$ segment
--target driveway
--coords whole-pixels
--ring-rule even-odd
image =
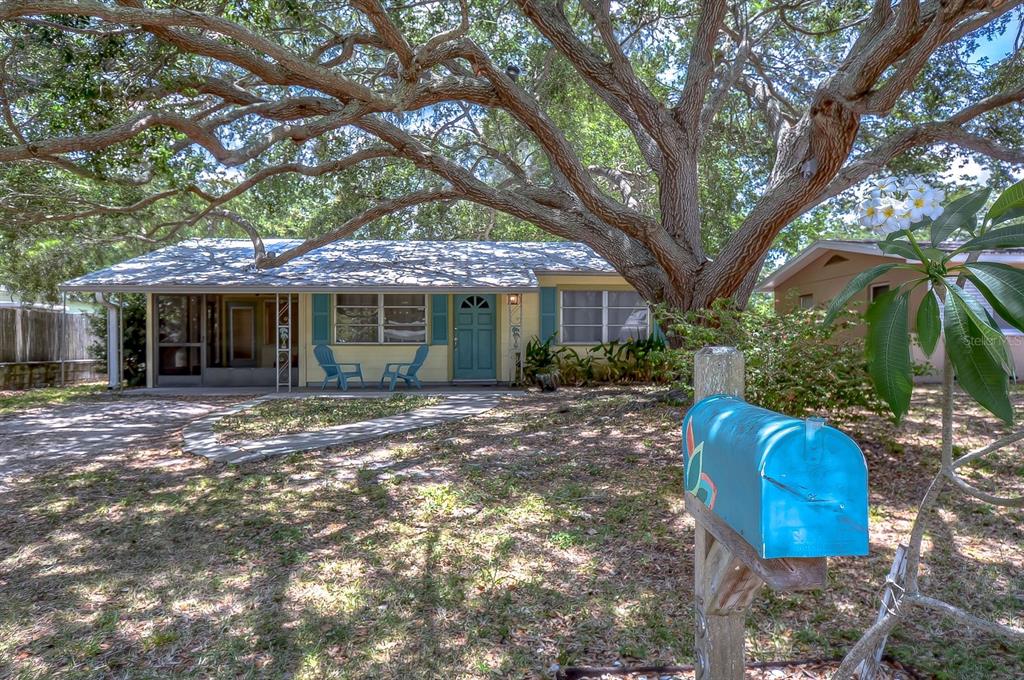
[[[181,428],[190,421],[236,401],[219,399],[199,400],[135,397],[124,397],[42,408],[0,418],[0,493],[9,488],[11,477],[37,472],[56,465],[81,462],[136,450],[179,445]]]

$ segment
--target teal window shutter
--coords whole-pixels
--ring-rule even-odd
[[[312,299],[312,340],[314,345],[325,344],[330,344],[330,294],[313,294]]]
[[[431,295],[431,329],[430,344],[435,345],[446,345],[448,341],[448,295],[438,294],[436,295]]]
[[[547,340],[557,332],[557,289],[554,287],[540,287],[540,339],[542,342]]]

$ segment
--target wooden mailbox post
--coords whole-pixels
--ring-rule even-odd
[[[741,680],[744,676],[744,632],[747,610],[763,584],[779,592],[819,589],[826,584],[826,557],[867,554],[867,474],[863,456],[854,441],[818,420],[801,421],[743,403],[744,358],[736,348],[708,347],[696,353],[694,373],[695,404],[683,421],[683,437],[686,507],[695,520],[695,548],[696,667],[698,680]]]

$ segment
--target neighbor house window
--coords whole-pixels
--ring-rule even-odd
[[[335,338],[337,343],[422,343],[426,341],[426,296],[422,294],[390,294],[345,293],[336,295]]]
[[[637,292],[629,291],[566,291],[561,293],[561,323],[560,342],[564,344],[588,344],[616,340],[622,342],[632,339],[645,339],[649,334],[649,311],[646,303]]]
[[[869,299],[872,303],[882,295],[886,293],[890,290],[890,285],[886,283],[884,284],[878,284],[871,286],[870,291],[870,295]]]
[[[813,309],[814,305],[814,298],[813,294],[807,294],[803,295],[800,295],[798,299],[799,308],[803,310],[808,310]]]

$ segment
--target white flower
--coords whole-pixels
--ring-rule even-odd
[[[878,226],[882,232],[888,234],[903,228],[909,223],[906,213],[903,209],[902,205],[892,201],[885,201],[877,209],[881,217]]]
[[[916,176],[909,177],[903,182],[901,187],[903,191],[910,193],[917,192],[923,193],[931,189],[931,188],[923,178]]]
[[[866,200],[861,203],[861,214],[860,223],[864,226],[870,228],[876,228],[885,220],[879,208],[882,204],[881,200],[875,196]]]
[[[919,199],[925,203],[933,202],[934,198],[934,191],[931,187],[925,186],[918,186],[908,190],[907,194],[909,199],[915,200]]]
[[[910,222],[915,223],[921,221],[928,213],[934,203],[931,199],[930,191],[921,192],[916,190],[910,192],[910,196],[906,203],[906,211],[909,216]]]
[[[897,191],[900,185],[899,181],[894,176],[885,176],[876,181],[875,186],[878,189],[883,192],[890,192]]]
[[[933,220],[937,219],[944,212],[944,208],[940,202],[936,201],[929,205],[925,214],[926,215]]]

